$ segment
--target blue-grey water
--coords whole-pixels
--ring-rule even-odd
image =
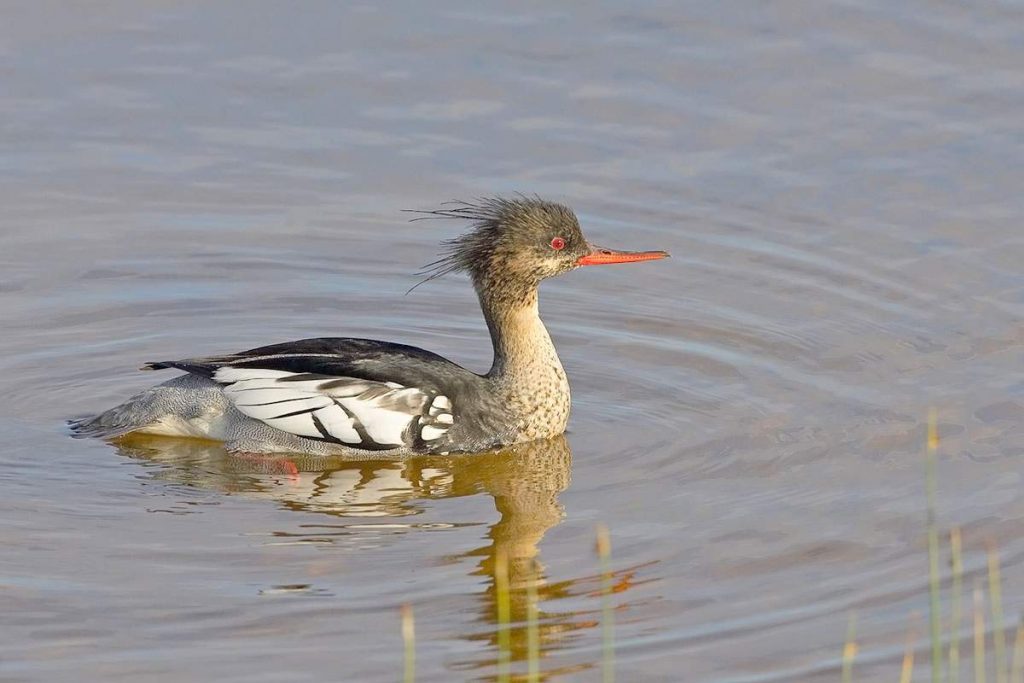
[[[907,628],[918,633],[917,678],[926,679],[925,420],[934,407],[940,429],[937,518],[947,579],[947,533],[962,529],[967,593],[985,576],[986,547],[1000,550],[1006,627],[1024,610],[1024,55],[1022,6],[1014,2],[536,3],[5,2],[0,40],[0,679],[6,681],[396,681],[402,674],[401,605],[413,606],[419,681],[496,680],[495,556],[511,558],[514,672],[526,672],[525,620],[535,587],[545,681],[599,681],[602,666],[601,587],[593,537],[598,523],[611,529],[616,680],[627,682],[837,681],[848,617],[857,614],[856,680],[897,680]],[[231,351],[308,336],[368,336],[421,345],[482,371],[490,362],[486,331],[466,280],[450,276],[403,295],[440,242],[463,227],[439,221],[411,223],[401,210],[432,208],[443,200],[517,191],[539,194],[574,206],[590,239],[607,246],[668,249],[672,261],[576,272],[543,286],[542,310],[573,384],[574,410],[567,438],[496,455],[386,463],[244,460],[205,443],[154,439],[119,445],[69,439],[62,421],[106,407],[161,378],[135,369],[145,361]],[[964,618],[963,677],[971,665]],[[952,604],[943,587],[944,632]]]

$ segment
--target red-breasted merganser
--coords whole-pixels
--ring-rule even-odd
[[[586,241],[574,214],[568,207],[534,198],[486,199],[471,203],[458,203],[424,214],[472,221],[470,232],[444,243],[445,252],[425,270],[428,280],[450,272],[467,272],[472,279],[493,343],[494,361],[488,373],[478,375],[436,354],[408,345],[356,338],[315,338],[267,346],[229,355],[147,363],[143,369],[178,369],[188,373],[152,388],[99,415],[70,422],[75,435],[109,438],[135,433],[206,438],[224,442],[229,451],[255,453],[312,453],[374,458],[427,453],[476,452],[564,433],[570,410],[570,385],[538,310],[538,286],[542,280],[582,266],[646,261],[668,257],[665,251],[626,252],[596,247]]]

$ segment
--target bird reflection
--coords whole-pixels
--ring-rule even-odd
[[[501,518],[490,527],[485,545],[454,558],[475,561],[471,574],[486,577],[488,587],[479,596],[481,630],[465,637],[490,643],[495,656],[484,661],[462,662],[460,668],[489,668],[503,655],[516,662],[527,658],[527,619],[530,609],[553,598],[590,593],[597,588],[597,576],[549,584],[538,556],[538,546],[546,532],[561,521],[565,512],[557,497],[570,485],[571,450],[564,436],[521,444],[497,452],[456,456],[428,456],[398,461],[347,460],[335,457],[294,455],[285,457],[232,455],[214,442],[135,435],[116,444],[123,455],[162,465],[152,478],[176,483],[272,499],[288,509],[329,514],[343,518],[400,517],[420,513],[420,501],[489,494]],[[540,612],[537,620],[542,653],[555,649],[566,633],[598,625],[594,614]],[[504,652],[499,654],[498,597],[499,558],[507,569],[510,626]]]

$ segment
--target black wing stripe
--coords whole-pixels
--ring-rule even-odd
[[[312,413],[324,407],[323,405],[319,405],[314,407],[303,409],[297,411],[286,413],[265,419],[279,419]]]
[[[292,398],[253,404],[245,404],[241,403],[235,404],[241,407],[259,407],[297,401],[307,401],[311,398],[307,396],[301,396],[303,397]]]
[[[269,389],[271,387],[261,386],[256,387],[236,387],[231,390],[234,392],[257,391],[264,391]],[[263,379],[267,381],[276,381],[277,378],[252,378],[255,379]],[[225,386],[234,386],[237,382],[233,382]],[[248,379],[243,381],[249,381]]]
[[[285,382],[299,382],[317,380],[322,380],[324,381],[336,379],[336,377],[319,373],[306,372],[283,376],[276,378],[276,381],[284,383]]]
[[[332,399],[335,404],[352,419],[352,426],[361,440],[360,447],[369,450],[389,450],[401,446],[401,444],[380,444],[370,437],[363,425],[353,412],[348,409],[336,399]]]
[[[315,427],[320,433],[322,435],[322,439],[317,439],[329,442],[343,444],[344,442],[331,434],[326,428],[315,413],[310,414]],[[316,438],[314,437],[305,437],[308,438]]]
[[[341,402],[336,399],[332,399],[335,405],[340,409],[351,419],[353,428],[356,432],[364,446],[371,448],[378,444],[369,436],[361,422],[352,411],[345,407]]]

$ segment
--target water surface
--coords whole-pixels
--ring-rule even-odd
[[[595,524],[611,528],[618,681],[835,681],[848,613],[858,613],[860,680],[896,680],[906,627],[927,611],[922,450],[926,410],[936,407],[940,421],[939,525],[963,527],[968,583],[983,575],[986,543],[1001,548],[1007,621],[1024,610],[1024,237],[1021,9],[1010,2],[971,8],[953,3],[589,4],[508,8],[477,3],[368,5],[247,3],[246,8],[154,1],[8,7],[0,33],[3,91],[0,101],[0,371],[5,407],[0,418],[0,678],[12,681],[150,680],[395,681],[401,672],[400,606],[415,608],[419,681],[492,680],[496,672],[495,556],[511,558],[516,671],[525,667],[526,585],[537,588],[543,669],[550,681],[597,681],[602,657]],[[567,438],[474,458],[427,458],[398,463],[239,460],[210,444],[146,439],[115,445],[69,440],[62,420],[109,406],[160,378],[134,370],[145,361],[233,351],[306,336],[366,336],[425,346],[479,371],[490,365],[486,332],[467,282],[452,276],[403,295],[457,224],[407,221],[401,210],[431,208],[441,201],[517,190],[571,203],[591,240],[614,247],[669,249],[672,261],[577,272],[544,285],[541,307],[573,384],[574,411]]]

